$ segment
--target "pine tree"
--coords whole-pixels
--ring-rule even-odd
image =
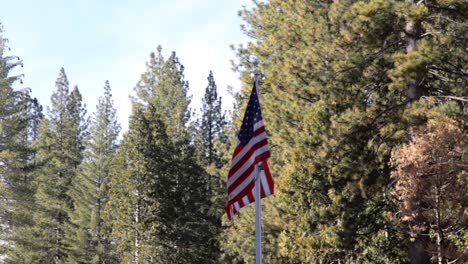
[[[23,117],[26,109],[24,106],[24,97],[28,95],[22,91],[14,91],[12,86],[14,82],[20,80],[20,76],[11,76],[10,71],[21,64],[21,61],[15,57],[5,55],[6,49],[6,40],[1,35],[0,40],[0,126],[0,167],[2,182],[1,189],[4,207],[2,205],[2,219],[6,218],[8,213],[11,201],[10,194],[7,194],[10,188],[9,184],[11,179],[18,171],[15,165],[16,152],[22,136],[21,135],[26,129],[26,123]],[[6,221],[4,225],[10,225]]]
[[[221,97],[218,97],[216,84],[211,70],[207,78],[208,82],[200,111],[201,116],[196,123],[195,144],[199,163],[205,170],[206,180],[206,195],[210,196],[211,204],[209,213],[211,216],[208,222],[211,226],[213,236],[210,240],[209,250],[213,255],[212,259],[220,259],[220,235],[223,231],[221,219],[224,213],[223,208],[225,201],[225,182],[222,168],[227,162],[222,153],[223,146],[227,144],[227,138],[225,131],[227,123],[225,115],[222,111],[222,102]]]
[[[225,116],[222,109],[221,97],[218,97],[216,84],[211,70],[208,77],[208,85],[206,88],[204,97],[202,100],[201,117],[198,121],[197,141],[198,148],[200,149],[200,159],[203,166],[208,167],[214,165],[218,170],[224,163],[219,152],[215,147],[217,139],[223,143],[227,140],[223,130],[226,124]]]
[[[266,79],[262,84],[264,116],[273,144],[271,167],[274,175],[280,175],[276,182],[276,200],[269,199],[278,206],[267,210],[280,210],[279,230],[267,226],[277,248],[265,253],[292,263],[331,262],[390,263],[403,262],[422,252],[413,251],[409,256],[404,247],[410,242],[406,235],[399,232],[395,224],[387,218],[398,210],[389,198],[391,182],[388,162],[392,148],[407,140],[406,130],[417,122],[425,122],[412,110],[411,115],[407,110],[422,96],[432,95],[441,98],[463,95],[467,80],[464,69],[467,59],[464,44],[467,29],[463,24],[463,14],[468,10],[465,1],[277,1],[273,0],[268,2],[257,2],[254,10],[243,10],[242,15],[247,24],[243,30],[257,42],[239,48],[238,55],[240,59],[239,70],[251,67],[248,58],[251,53],[259,57]],[[231,241],[241,241],[238,229],[233,229]],[[245,255],[234,255],[239,259],[247,259]],[[247,71],[243,76],[247,83]],[[419,107],[420,114],[426,110]],[[250,245],[246,251],[252,252]]]
[[[73,201],[73,212],[71,215],[71,223],[70,232],[72,232],[71,243],[73,251],[72,257],[67,261],[74,261],[80,263],[112,263],[116,261],[113,251],[109,231],[104,224],[103,215],[105,205],[108,199],[108,186],[110,165],[115,155],[118,145],[117,138],[120,130],[120,126],[117,121],[116,111],[113,105],[110,83],[107,80],[104,87],[104,95],[100,97],[89,131],[90,135],[85,144],[87,147],[84,153],[84,161],[80,167],[69,194]]]
[[[446,117],[430,118],[427,124],[419,128],[414,128],[411,142],[404,145],[393,153],[391,162],[396,168],[392,175],[396,182],[395,187],[395,195],[401,204],[399,217],[402,223],[408,225],[411,238],[417,237],[419,233],[429,227],[429,241],[422,250],[432,257],[432,262],[441,264],[448,263],[464,262],[468,261],[468,255],[465,251],[468,241],[466,237],[468,233],[465,229],[468,203],[464,202],[467,198],[466,189],[468,185],[466,172],[463,168],[467,161],[465,156],[468,148],[463,129],[452,119]],[[420,217],[423,221],[415,221],[415,217]],[[414,209],[415,203],[420,208]]]
[[[70,214],[73,204],[69,193],[70,187],[76,175],[77,168],[82,161],[83,141],[86,125],[83,120],[84,110],[81,104],[81,95],[76,86],[70,94],[68,79],[62,67],[56,82],[56,89],[51,98],[51,106],[48,110],[48,117],[42,122],[35,145],[37,150],[35,161],[41,167],[37,170],[34,182],[37,189],[35,196],[36,207],[32,216],[34,224],[30,232],[35,236],[34,247],[28,252],[24,252],[36,263],[64,263],[70,254],[69,238]]]
[[[184,78],[184,67],[180,62],[174,51],[166,61],[162,54],[162,47],[158,45],[157,54],[151,52],[149,62],[146,63],[147,69],[141,76],[140,80],[135,88],[136,96],[133,100],[137,104],[141,104],[146,106],[150,103],[157,106],[163,119],[168,129],[167,133],[172,138],[183,141],[187,139],[187,133],[186,126],[190,117],[189,106],[191,99],[187,94],[188,88],[188,83]]]
[[[135,90],[137,95],[134,99],[133,113],[130,130],[125,137],[114,164],[110,189],[110,198],[107,210],[113,232],[117,242],[117,250],[122,256],[122,261],[132,262],[145,261],[159,263],[212,263],[216,261],[212,251],[213,239],[215,231],[210,224],[210,197],[206,194],[207,178],[202,168],[198,165],[193,144],[187,126],[189,115],[188,105],[191,99],[187,96],[188,83],[183,78],[183,68],[174,53],[165,61],[162,56],[160,47],[158,47],[158,55],[151,54],[147,71],[143,74]]]
[[[70,129],[72,134],[71,133],[70,142],[71,146],[70,147],[71,152],[73,161],[74,161],[73,166],[76,170],[81,163],[83,159],[84,144],[84,140],[88,133],[87,130],[89,125],[89,121],[86,117],[86,105],[83,105],[82,100],[82,96],[77,86],[76,85],[70,93],[67,103],[67,113],[71,123]]]
[[[29,88],[16,91],[12,87],[15,82],[21,81],[21,75],[12,76],[10,71],[23,63],[15,56],[6,56],[7,48],[6,44],[7,40],[0,36],[0,152],[0,170],[1,180],[0,195],[2,202],[0,208],[2,251],[5,263],[16,263],[23,262],[21,256],[22,251],[28,247],[28,238],[23,230],[31,224],[29,212],[33,209],[34,188],[31,183],[33,167],[31,163],[34,153],[31,144],[35,137],[37,129],[36,125],[42,117],[41,108],[36,99],[32,99],[29,94]]]
[[[170,159],[174,154],[172,145],[166,134],[164,124],[154,111],[145,114],[139,109],[135,109],[130,121],[129,131],[125,135],[121,146],[112,166],[109,196],[109,201],[106,207],[106,219],[111,224],[113,237],[117,240],[117,250],[121,257],[121,261],[127,263],[137,263],[148,262],[153,263],[164,256],[165,248],[169,246],[171,250],[175,250],[169,245],[158,242],[159,238],[155,237],[160,228],[161,207],[165,204],[159,198],[164,193],[171,192],[166,188],[165,181],[171,181],[171,178],[166,176],[170,173],[171,167]]]
[[[5,203],[8,213],[2,216],[2,218],[8,226],[8,232],[2,232],[7,236],[3,239],[5,242],[4,263],[26,263],[32,261],[26,257],[24,253],[30,250],[34,242],[29,230],[33,224],[31,217],[31,212],[35,211],[35,203],[34,199],[35,191],[35,186],[32,184],[36,167],[32,161],[35,156],[35,151],[32,146],[32,142],[34,141],[37,134],[38,125],[42,118],[42,108],[38,103],[36,99],[32,99],[28,105],[28,109],[24,116],[28,120],[26,129],[21,132],[21,140],[17,142],[17,147],[10,150],[14,152],[15,161],[12,165],[11,175],[3,174],[9,178],[6,182],[8,182],[8,186],[1,195],[11,201],[11,203]]]

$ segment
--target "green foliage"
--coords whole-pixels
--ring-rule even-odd
[[[165,125],[155,107],[150,106],[146,111],[138,110],[133,114],[130,125],[130,129],[125,136],[121,147],[112,167],[110,189],[110,196],[107,208],[107,218],[112,224],[112,233],[117,242],[117,250],[121,255],[123,262],[186,263],[208,263],[212,262],[210,251],[206,251],[205,244],[211,242],[210,231],[205,219],[209,197],[200,192],[207,184],[201,179],[203,172],[193,159],[193,152],[186,148],[182,148],[168,138]]]
[[[466,132],[452,119],[444,117],[429,120],[427,124],[413,129],[411,142],[393,152],[391,161],[395,169],[391,175],[395,179],[394,196],[399,203],[400,211],[398,215],[402,228],[407,230],[412,239],[417,238],[419,234],[427,231],[429,235],[423,250],[434,259],[438,259],[438,263],[457,262],[466,262],[468,255],[465,251],[468,242],[465,238],[466,234],[465,230],[468,204],[464,201],[467,197],[466,191],[467,187],[466,172],[463,167],[466,162],[467,142],[465,138]],[[420,208],[413,205],[419,204]]]
[[[198,164],[202,166],[205,170],[204,177],[206,177],[205,181],[207,185],[205,194],[211,202],[206,221],[209,226],[211,238],[209,243],[206,243],[210,246],[206,249],[212,254],[211,260],[216,260],[220,258],[220,241],[223,228],[221,219],[224,213],[223,206],[225,202],[225,190],[224,171],[222,168],[228,163],[228,159],[222,155],[228,140],[225,130],[227,126],[225,115],[222,110],[222,102],[221,97],[218,97],[216,84],[211,70],[207,78],[208,82],[200,111],[201,117],[197,120],[195,125],[196,129],[194,139],[197,154]]]
[[[82,97],[77,87],[71,90],[64,69],[59,72],[47,117],[43,119],[39,103],[30,97],[29,89],[15,90],[11,86],[22,78],[10,72],[22,63],[19,58],[7,55],[4,37],[0,37],[0,233],[2,259],[6,263],[249,263],[254,261],[254,213],[251,205],[243,209],[228,229],[222,213],[224,183],[246,99],[252,81],[248,75],[252,66],[249,58],[253,54],[260,59],[260,70],[267,76],[260,84],[262,109],[272,149],[269,165],[275,180],[275,195],[263,201],[263,258],[266,263],[422,263],[430,261],[430,252],[437,248],[440,262],[457,259],[465,261],[466,240],[466,172],[462,169],[466,150],[466,98],[468,54],[466,48],[468,2],[464,0],[344,0],[340,1],[272,0],[254,2],[254,8],[239,12],[245,22],[243,29],[253,41],[237,49],[238,63],[234,67],[241,75],[244,89],[236,97],[237,106],[227,123],[214,78],[210,72],[199,119],[190,124],[188,86],[182,65],[174,52],[166,59],[160,46],[151,54],[145,71],[136,85],[130,127],[119,148],[117,140],[119,127],[108,81],[89,129]],[[415,154],[410,161],[402,153],[408,149],[417,150],[405,152]],[[420,181],[421,172],[437,175]],[[395,168],[400,177],[389,177]],[[404,196],[416,189],[418,196]],[[407,169],[418,165],[418,173]],[[392,152],[396,161],[389,163]],[[439,188],[441,182],[451,187]],[[443,214],[434,218],[433,211]]]
[[[172,145],[166,136],[164,124],[156,113],[151,113],[159,119],[152,118],[140,110],[136,110],[132,116],[129,131],[125,134],[123,142],[111,168],[111,178],[108,204],[106,208],[106,218],[112,226],[112,235],[117,241],[117,250],[121,257],[123,262],[151,262],[155,256],[163,257],[163,250],[166,245],[158,243],[156,235],[160,221],[158,215],[161,205],[158,199],[163,186],[161,182],[169,172],[170,167],[166,160],[171,156]]]
[[[1,180],[0,191],[1,203],[0,207],[1,229],[0,239],[4,242],[1,247],[1,254],[5,255],[4,262],[9,263],[16,263],[25,262],[22,252],[30,246],[25,228],[31,226],[31,221],[29,213],[34,207],[34,187],[30,184],[33,177],[31,172],[34,167],[31,161],[35,153],[30,145],[37,135],[37,125],[42,117],[41,108],[36,99],[30,97],[28,89],[14,90],[12,86],[16,82],[21,80],[21,76],[11,75],[11,71],[23,63],[15,56],[8,56],[5,52],[9,49],[6,45],[7,40],[0,35],[0,159],[0,175]]]
[[[398,209],[388,197],[391,183],[389,161],[392,148],[407,140],[406,128],[419,120],[404,110],[412,107],[412,102],[423,96],[433,95],[444,100],[450,96],[462,96],[466,94],[467,77],[465,72],[467,57],[463,41],[466,35],[466,25],[460,15],[468,10],[465,1],[420,1],[416,4],[409,1],[274,1],[256,2],[253,10],[244,10],[240,13],[246,23],[243,30],[256,41],[238,49],[239,64],[236,69],[242,72],[246,87],[250,87],[247,70],[251,68],[250,55],[255,54],[260,60],[260,67],[267,79],[261,84],[263,113],[272,144],[271,171],[276,177],[276,206],[265,206],[267,219],[272,219],[278,210],[279,224],[266,225],[265,232],[272,235],[272,249],[265,252],[266,257],[285,259],[274,261],[285,263],[395,263],[407,261],[406,247],[408,240],[387,217]],[[227,235],[227,244],[236,243],[242,250],[232,252],[232,257],[240,261],[251,261],[253,243],[247,246],[241,238],[253,234],[235,227]],[[247,227],[253,214],[246,214],[240,217]]]
[[[76,86],[70,94],[68,80],[63,67],[56,82],[56,89],[51,98],[51,106],[48,112],[48,118],[44,119],[40,127],[38,137],[34,144],[37,151],[34,161],[38,166],[35,172],[34,184],[36,188],[35,199],[35,207],[32,213],[33,226],[29,229],[33,246],[26,254],[37,263],[51,262],[64,263],[70,254],[70,214],[73,207],[73,203],[69,191],[76,175],[77,169],[82,159],[83,143],[86,127],[86,123],[83,118],[84,114],[84,109],[81,104],[81,95]]]
[[[162,56],[162,47],[158,45],[157,54],[151,52],[149,62],[146,63],[147,69],[141,76],[140,80],[135,88],[136,96],[133,100],[135,106],[143,105],[147,106],[150,104],[157,106],[164,121],[167,125],[167,132],[170,137],[177,140],[185,140],[187,136],[186,125],[190,117],[190,113],[188,107],[191,99],[187,95],[188,87],[188,83],[184,78],[184,67],[179,61],[175,52],[172,52],[170,57],[166,60]]]
[[[74,261],[80,263],[112,263],[117,261],[110,237],[110,230],[105,226],[103,214],[108,198],[108,188],[110,165],[117,151],[118,145],[117,138],[120,130],[120,126],[117,121],[116,111],[113,105],[111,90],[108,80],[104,87],[104,95],[99,98],[99,103],[94,114],[89,131],[90,135],[85,144],[86,148],[83,162],[80,167],[69,194],[73,201],[73,211],[70,216],[71,221],[70,232],[72,233],[71,242],[71,247],[73,251],[73,256],[69,261]]]
[[[197,127],[196,144],[200,152],[200,161],[206,168],[212,164],[219,169],[225,162],[220,156],[221,154],[215,145],[218,139],[222,145],[227,141],[224,131],[226,124],[225,116],[222,110],[222,102],[221,97],[218,97],[217,92],[217,87],[211,70],[208,76],[208,85],[206,88],[204,98],[202,98],[201,118],[197,122]]]
[[[183,78],[183,67],[173,52],[167,61],[162,58],[160,46],[157,55],[151,53],[147,71],[143,74],[136,88],[137,97],[133,99],[134,103],[130,126],[112,166],[109,200],[106,210],[106,218],[112,230],[122,262],[183,263],[214,263],[217,259],[217,227],[213,225],[213,215],[210,211],[211,197],[205,194],[209,178],[197,162],[193,140],[188,132],[187,124],[189,115],[188,106],[190,101],[187,95],[188,84]]]

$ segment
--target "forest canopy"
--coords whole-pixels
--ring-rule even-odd
[[[252,55],[259,59],[258,69],[266,76],[259,83],[263,118],[272,148],[269,163],[275,184],[275,195],[263,200],[263,261],[267,263],[468,263],[467,105],[468,101],[468,2],[464,0],[371,0],[341,1],[271,0],[258,1],[238,12],[243,21],[242,30],[251,41],[233,47],[237,59],[233,67],[242,81],[241,90],[233,95],[236,102],[233,111],[226,112],[215,80],[217,69],[206,73],[206,85],[200,109],[191,109],[190,89],[182,59],[174,51],[165,56],[161,45],[149,53],[145,69],[133,89],[129,127],[122,135],[111,82],[103,79],[102,93],[94,110],[86,108],[79,85],[72,85],[64,67],[58,73],[47,109],[30,93],[35,88],[21,88],[21,59],[11,53],[3,32],[0,36],[0,253],[3,263],[254,263],[254,206],[244,207],[230,225],[222,208],[227,199],[226,186],[229,165],[252,85]]]

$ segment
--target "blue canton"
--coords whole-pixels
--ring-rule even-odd
[[[255,81],[253,87],[250,97],[244,116],[243,122],[238,134],[238,139],[243,143],[241,144],[247,145],[250,140],[254,137],[254,124],[262,120],[262,118],[260,106],[257,91]]]

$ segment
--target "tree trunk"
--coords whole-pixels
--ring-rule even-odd
[[[410,244],[410,264],[423,264],[430,263],[430,257],[427,251],[426,252],[428,241],[428,230],[426,227],[423,232],[416,234],[415,238]],[[422,28],[421,21],[414,21],[408,17],[406,23],[404,30],[406,35],[406,54],[413,52],[416,48],[417,42],[422,33]],[[411,101],[418,100],[423,94],[423,90],[420,84],[421,80],[417,78],[416,79],[408,77],[406,80],[406,95]],[[420,205],[415,201],[411,201],[411,209],[416,215],[412,224],[416,226],[420,226],[424,225],[424,220],[420,213]],[[411,4],[416,4],[414,0],[407,0],[405,1]]]
[[[428,253],[425,249],[427,245],[427,239],[426,239],[420,235],[418,235],[415,239],[415,240],[411,242],[410,247],[410,263],[413,264],[429,264],[430,262],[430,257]]]
[[[412,214],[416,216],[413,219],[409,224],[415,229],[415,233],[411,242],[410,240],[410,264],[430,264],[430,255],[428,251],[429,240],[429,228],[425,222],[426,222],[421,212],[425,206],[420,204],[421,198],[416,195],[410,202]],[[422,188],[425,189],[424,185]]]
[[[134,252],[134,263],[138,264],[140,261],[139,256],[140,258],[140,250],[139,252],[140,245],[140,241],[139,234],[140,230],[138,228],[136,231],[134,242],[135,251]],[[137,227],[140,222],[140,199],[138,199],[134,215],[135,224]],[[138,190],[136,195],[139,196],[139,193]]]
[[[436,209],[437,233],[436,240],[437,248],[438,264],[442,264],[445,263],[443,249],[444,239],[441,222],[441,218],[440,199],[441,194],[440,191],[440,187],[438,186],[437,185],[435,201],[436,203]]]
[[[414,21],[407,17],[407,21],[404,29],[406,36],[406,52],[407,54],[415,50],[416,48],[417,41],[420,37],[422,33],[421,21]],[[416,100],[420,98],[423,94],[423,90],[419,83],[421,82],[420,78],[412,79],[414,78],[406,78],[406,95],[411,101]],[[407,0],[407,2],[414,4],[414,0]]]
[[[410,201],[411,207],[411,212],[415,215],[414,219],[410,223],[410,225],[415,228],[417,233],[413,237],[413,239],[410,243],[410,251],[409,249],[410,257],[410,264],[430,264],[430,255],[428,251],[429,237],[429,228],[425,222],[425,220],[421,213],[422,209],[422,205],[417,202],[421,200],[419,197],[415,197]]]

